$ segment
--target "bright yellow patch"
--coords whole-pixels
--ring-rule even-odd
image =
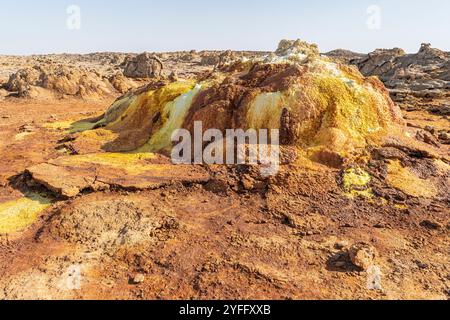
[[[408,195],[415,197],[433,198],[437,195],[438,191],[436,187],[429,181],[420,178],[413,172],[408,168],[403,167],[398,159],[397,161],[390,161],[388,165],[388,172],[387,183],[391,186],[403,192]]]
[[[196,86],[187,92],[181,95],[172,101],[166,102],[161,111],[162,125],[160,129],[153,134],[148,143],[138,150],[140,152],[155,152],[163,150],[171,145],[171,138],[174,131],[181,128],[196,95],[202,90],[202,86],[198,84]]]
[[[38,214],[50,206],[51,201],[36,194],[31,194],[26,197],[0,204],[0,234],[6,234],[21,231],[33,224],[36,219]]]
[[[89,130],[79,133],[79,138],[81,138],[84,140],[90,140],[103,142],[105,143],[109,141],[113,141],[115,139],[119,136],[119,134],[106,129],[100,128],[99,129],[93,130]]]
[[[280,119],[282,114],[283,106],[283,94],[280,92],[274,92],[272,93],[262,93],[256,96],[252,103],[250,105],[247,112],[247,127],[255,130],[262,129],[280,129]]]
[[[344,190],[349,197],[363,196],[368,198],[372,198],[373,194],[372,190],[368,186],[371,180],[371,178],[369,174],[363,170],[359,168],[350,168],[345,171],[343,175],[343,180],[342,182]]]
[[[121,169],[130,174],[138,174],[149,170],[150,164],[146,163],[146,160],[150,160],[155,159],[155,155],[151,153],[95,153],[97,154],[77,155],[58,159],[58,164],[69,166],[75,166],[78,164],[94,164],[111,167],[117,169]]]
[[[339,78],[331,76],[316,75],[313,81],[313,85],[311,89],[311,94],[315,96],[314,100],[319,104],[319,110],[325,111],[322,118],[316,119],[321,121],[320,125],[320,129],[315,142],[322,145],[328,142],[328,134],[321,135],[321,131],[332,128],[337,129],[343,133],[354,145],[354,147],[364,147],[366,143],[366,136],[376,133],[380,131],[387,126],[386,120],[388,117],[380,116],[379,109],[385,104],[378,99],[376,92],[355,83],[353,87],[348,85],[346,82]],[[355,86],[358,90],[354,90]]]
[[[96,124],[97,123],[93,123],[84,121],[56,121],[58,122],[53,122],[44,124],[43,127],[52,130],[63,131],[67,131],[70,133],[75,133],[93,129]]]
[[[54,122],[46,123],[42,126],[45,128],[55,130],[68,130],[73,122],[74,121],[56,121]]]
[[[121,123],[126,119],[132,119],[141,116],[140,112],[142,108],[146,108],[150,112],[146,113],[152,116],[149,121],[159,112],[162,112],[166,104],[173,101],[178,97],[188,92],[193,89],[195,85],[195,81],[180,81],[165,85],[165,86],[156,90],[150,90],[137,96],[120,100],[110,107],[106,113],[105,118],[98,123],[107,123],[106,128],[114,128],[121,125]]]

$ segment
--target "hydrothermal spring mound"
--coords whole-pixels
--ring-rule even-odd
[[[364,78],[356,68],[334,62],[328,58],[320,55],[316,46],[298,40],[281,42],[276,52],[264,57],[251,60],[242,60],[222,65],[220,69],[201,79],[195,80],[170,82],[162,81],[152,83],[119,98],[100,119],[89,124],[97,133],[90,131],[80,134],[78,138],[84,140],[84,145],[100,144],[102,149],[111,152],[137,151],[142,152],[167,152],[172,145],[171,136],[175,129],[184,128],[193,131],[195,121],[201,121],[203,129],[220,129],[224,134],[226,129],[280,129],[281,144],[298,147],[311,157],[321,159],[323,154],[344,157],[384,136],[392,128],[403,123],[400,111],[391,100],[383,84],[376,77]]]

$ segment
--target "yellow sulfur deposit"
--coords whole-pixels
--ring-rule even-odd
[[[273,93],[262,93],[256,96],[253,101],[250,105],[247,112],[247,124],[248,128],[257,129],[280,129],[280,120],[283,108],[283,96],[281,92],[275,92]]]
[[[369,144],[375,144],[395,126],[402,124],[400,109],[394,105],[382,83],[376,79],[363,77],[356,68],[345,66],[320,55],[317,46],[300,41],[282,41],[276,52],[265,57],[229,65],[225,68],[219,68],[205,80],[187,80],[149,86],[138,89],[117,100],[106,112],[103,118],[94,125],[117,135],[106,139],[103,150],[118,152],[124,151],[147,152],[167,152],[171,144],[171,135],[179,128],[192,129],[195,121],[203,121],[203,129],[218,129],[222,131],[229,129],[282,129],[284,143],[304,149],[311,159],[338,164],[342,158],[354,155]],[[95,144],[96,135],[80,135],[80,139],[86,138],[89,143]]]
[[[387,182],[390,186],[399,190],[403,192],[408,195],[416,197],[432,198],[436,196],[438,192],[437,188],[429,181],[420,178],[413,172],[408,168],[403,167],[398,159],[397,161],[390,161],[388,165],[388,173]]]
[[[178,97],[172,101],[166,103],[161,112],[161,116],[163,125],[158,131],[154,133],[146,145],[139,149],[139,151],[156,152],[164,149],[171,145],[171,136],[174,131],[181,128],[191,105],[194,98],[200,91],[202,87],[199,83],[194,88]]]
[[[126,97],[119,99],[113,103],[113,104],[106,112],[104,116],[97,124],[98,125],[108,124],[113,122],[117,120],[127,109],[132,108],[137,102],[139,98],[142,94],[139,96],[134,96]]]
[[[140,117],[145,116],[150,116],[150,122],[153,116],[159,112],[162,113],[166,104],[173,101],[178,97],[193,89],[195,85],[195,81],[180,81],[178,82],[171,83],[156,90],[150,90],[141,94],[120,100],[111,106],[107,111],[104,118],[97,123],[105,123],[107,129],[115,129],[122,128],[127,125],[132,125],[134,121],[141,120]]]
[[[57,130],[66,130],[70,129],[71,125],[74,122],[72,121],[54,121],[56,122],[52,122],[44,124],[43,127],[48,129]]]
[[[70,133],[74,133],[81,132],[88,130],[90,130],[94,128],[95,124],[91,123],[92,122],[79,121],[71,124],[70,129]]]
[[[68,120],[69,121],[60,121],[48,123],[44,124],[44,128],[50,129],[53,130],[68,131],[69,133],[73,133],[80,132],[93,129],[95,125],[95,123],[93,123],[85,121],[76,121],[76,122]]]
[[[105,142],[115,140],[118,136],[118,134],[111,131],[102,128],[98,128],[100,129],[84,131],[79,134],[79,137],[81,137],[86,140],[101,141]]]
[[[388,109],[384,110],[382,98],[377,96],[376,92],[367,87],[355,84],[359,90],[356,90],[338,77],[334,77],[331,75],[316,75],[311,81],[313,84],[304,88],[306,95],[308,101],[312,101],[315,105],[317,112],[323,111],[321,116],[312,118],[309,127],[318,129],[316,137],[308,137],[308,131],[302,133],[305,140],[311,139],[315,145],[325,145],[334,140],[338,143],[332,145],[332,149],[342,150],[345,144],[350,142],[351,147],[365,147],[367,136],[378,133],[387,127],[389,119]],[[343,136],[336,140],[336,136]]]
[[[93,164],[115,168],[124,170],[130,174],[138,174],[149,170],[149,166],[144,161],[155,159],[155,155],[151,153],[94,153],[96,154],[79,155],[58,159],[58,165],[75,166],[82,164]],[[150,166],[153,168],[156,166]]]
[[[0,234],[6,234],[21,231],[33,224],[36,219],[38,214],[50,206],[51,201],[36,194],[31,194],[26,197],[0,204]]]
[[[369,174],[363,170],[359,168],[352,168],[345,170],[342,180],[342,185],[344,190],[348,196],[353,197],[358,196],[362,196],[370,198],[373,197],[373,192],[368,186],[371,180],[371,178]]]
[[[329,149],[345,154],[346,150],[365,147],[368,139],[375,139],[382,134],[391,123],[389,107],[385,98],[368,84],[361,84],[361,81],[354,76],[355,80],[351,80],[341,75],[340,70],[331,68],[328,63],[326,68],[322,68],[322,73],[312,73],[302,85],[295,85],[283,92],[262,93],[257,95],[249,105],[247,109],[247,127],[256,129],[265,128],[269,129],[280,128],[280,118],[284,107],[300,120],[295,127],[297,139],[297,143],[304,147],[325,146]]]

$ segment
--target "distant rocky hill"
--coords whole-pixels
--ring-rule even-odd
[[[350,63],[352,61],[363,58],[365,54],[353,52],[353,51],[342,49],[338,49],[325,53],[325,55],[336,59],[346,63]]]
[[[414,54],[408,54],[403,50],[399,48],[389,49],[379,49],[366,55],[361,55],[345,50],[339,50],[333,51],[327,54],[328,55],[357,66],[363,75],[368,76],[378,76],[389,90],[393,100],[399,103],[407,105],[408,108],[427,108],[432,111],[450,116],[450,53],[442,51],[438,49],[432,48],[430,44],[422,44],[420,50]]]
[[[268,52],[236,51],[192,51],[157,53],[144,53],[139,55],[132,53],[117,53],[109,52],[85,54],[72,54],[20,56],[0,56],[0,98],[10,95],[35,98],[47,94],[55,94],[59,97],[74,96],[85,98],[96,98],[108,95],[118,96],[138,86],[147,83],[149,78],[163,77],[195,78],[206,72],[211,72],[215,67],[238,60],[264,56]],[[407,54],[403,49],[378,49],[368,54],[357,53],[342,49],[333,50],[324,55],[346,64],[356,65],[364,76],[377,76],[387,87],[394,101],[409,109],[425,109],[445,115],[450,115],[450,53],[433,48],[428,44],[423,44],[416,54]]]
[[[401,49],[385,50],[377,50],[361,60],[356,62],[362,73],[368,75],[377,75],[391,91],[392,95],[396,101],[403,101],[410,95],[419,98],[450,98],[450,54],[438,49],[432,48],[430,44],[423,44],[417,54],[405,54]]]
[[[33,98],[37,99],[52,96],[59,98],[70,97],[77,97],[85,99],[96,99],[104,97],[117,96],[146,83],[152,78],[162,78],[177,77],[188,79],[213,70],[217,65],[245,58],[249,58],[265,54],[261,52],[213,51],[198,51],[187,51],[160,53],[149,53],[145,52],[141,54],[127,53],[115,53],[111,52],[84,54],[60,54],[21,56],[0,56],[0,99],[9,96]]]

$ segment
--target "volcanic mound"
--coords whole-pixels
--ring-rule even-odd
[[[99,118],[86,125],[101,131],[102,140],[94,133],[84,132],[78,139],[84,140],[84,145],[98,144],[104,150],[111,152],[139,151],[144,152],[167,152],[172,145],[171,136],[174,130],[183,128],[193,132],[194,121],[202,121],[203,130],[215,128],[223,132],[227,129],[280,129],[281,144],[297,147],[313,158],[322,159],[324,154],[345,157],[386,135],[390,129],[403,123],[400,111],[394,104],[382,83],[375,77],[364,78],[356,68],[334,62],[328,58],[320,55],[317,46],[300,41],[289,41],[283,40],[274,54],[250,60],[246,59],[221,65],[219,69],[197,80],[157,81],[122,96]]]

